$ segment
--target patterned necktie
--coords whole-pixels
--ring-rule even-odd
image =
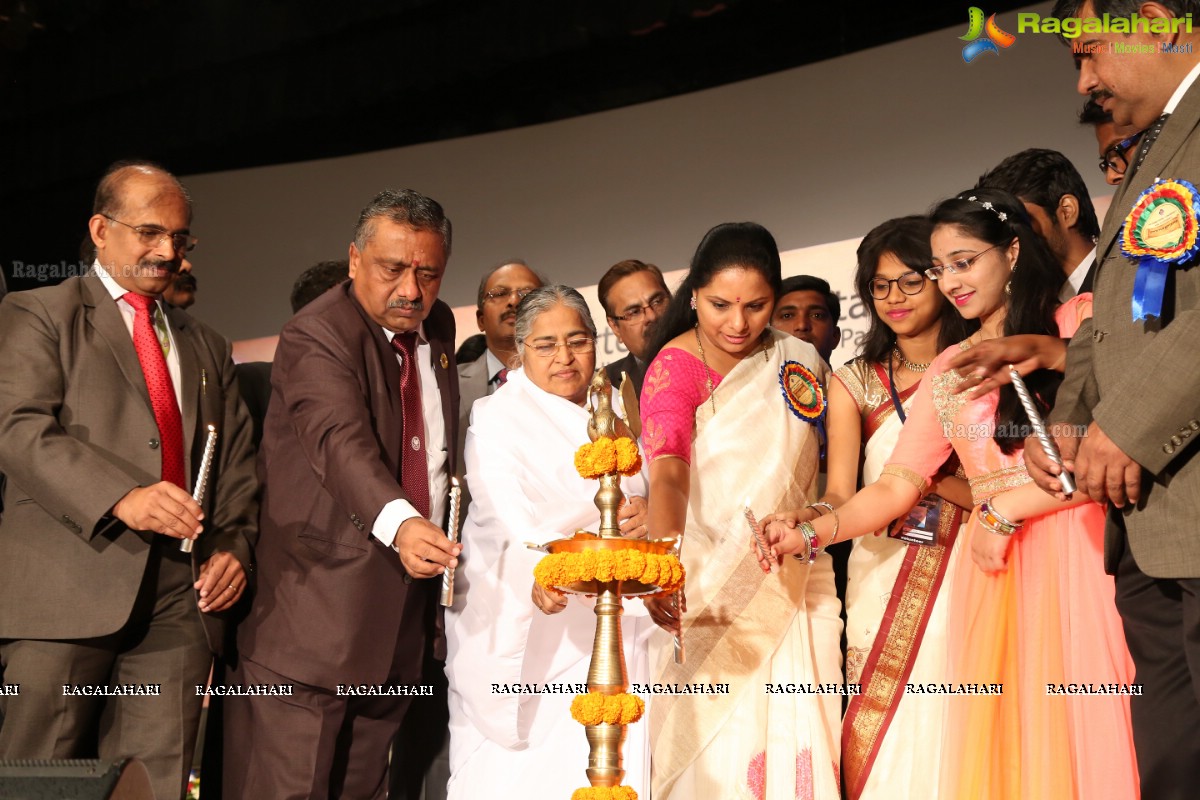
[[[430,494],[425,446],[421,391],[418,375],[416,332],[394,334],[391,344],[400,357],[400,392],[403,420],[403,442],[401,460],[401,485],[415,509],[427,519],[430,512]]]
[[[1171,114],[1163,114],[1158,118],[1154,124],[1143,137],[1138,150],[1138,155],[1135,164],[1135,169],[1140,168],[1150,149],[1161,133],[1165,123]]]
[[[159,434],[161,453],[161,479],[186,489],[186,480],[184,467],[182,422],[179,407],[161,343],[156,331],[152,316],[157,306],[153,298],[129,292],[122,298],[135,309],[133,340],[136,353],[143,372]]]
[[[496,376],[497,387],[502,386],[506,383],[509,370],[505,367],[500,369]]]

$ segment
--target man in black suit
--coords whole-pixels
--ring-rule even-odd
[[[606,366],[610,381],[616,388],[621,386],[622,374],[628,375],[640,397],[647,364],[645,358],[654,327],[660,314],[665,311],[671,295],[660,269],[654,265],[631,259],[614,264],[600,280],[597,291],[599,299],[605,311],[609,327],[628,351],[626,356]]]
[[[1059,298],[1064,302],[1081,293],[1091,291],[1099,225],[1085,182],[1075,167],[1061,152],[1045,149],[1028,149],[1008,157],[978,179],[976,188],[991,188],[1004,190],[1017,197],[1026,208],[1034,231],[1044,239],[1064,270],[1065,279]]]
[[[390,743],[414,699],[402,690],[421,683],[426,653],[445,659],[439,595],[442,571],[457,564],[458,547],[445,534],[448,479],[454,473],[458,391],[453,359],[454,323],[450,308],[437,299],[450,249],[451,226],[438,203],[413,191],[382,192],[361,213],[349,254],[349,282],[330,290],[295,315],[283,328],[277,348],[259,466],[264,485],[257,599],[239,630],[240,661],[229,679],[235,685],[289,685],[292,696],[226,698],[225,794],[238,798],[385,797]],[[373,694],[345,694],[344,687],[375,687]]]

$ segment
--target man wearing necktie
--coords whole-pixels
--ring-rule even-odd
[[[289,685],[292,695],[226,699],[225,791],[232,797],[292,798],[385,797],[389,745],[411,705],[428,699],[396,693],[421,682],[425,653],[444,659],[445,646],[439,597],[442,571],[456,565],[460,545],[451,545],[444,531],[449,477],[454,473],[458,394],[452,311],[437,299],[451,245],[451,226],[438,203],[414,191],[382,192],[362,211],[349,252],[350,281],[326,293],[296,314],[282,329],[272,372],[272,395],[265,421],[259,467],[263,483],[257,600],[239,629],[240,661],[229,683],[251,685]]]
[[[1084,33],[1077,43],[1078,89],[1112,115],[1114,123],[1146,131],[1115,194],[1098,240],[1093,319],[1082,324],[1069,347],[1065,375],[1050,422],[1060,423],[1057,441],[1081,491],[1109,507],[1105,546],[1106,569],[1115,576],[1115,598],[1142,692],[1131,698],[1131,715],[1143,798],[1192,798],[1200,781],[1200,457],[1200,370],[1195,367],[1200,335],[1200,266],[1178,232],[1196,224],[1196,200],[1155,205],[1153,213],[1133,213],[1155,196],[1157,179],[1200,186],[1200,29],[1189,33],[1184,17],[1200,18],[1197,1],[1059,0],[1054,17],[1140,17],[1138,33]],[[1057,492],[1062,486],[1045,471],[1050,467],[1035,439],[1029,439],[1024,452],[1031,474],[1043,488]],[[1162,250],[1163,260],[1151,265],[1129,246],[1124,231]],[[1152,292],[1138,274],[1163,267],[1164,290]],[[1154,222],[1162,214],[1178,217],[1175,230]],[[1133,46],[1154,52],[1122,52]]]
[[[177,179],[156,166],[141,162],[114,165],[100,182],[89,228],[97,253],[92,275],[7,297],[0,310],[0,465],[8,477],[5,518],[0,523],[0,655],[6,684],[19,684],[19,696],[0,696],[0,760],[136,756],[146,763],[157,798],[181,798],[192,759],[202,701],[195,687],[206,682],[213,653],[222,653],[226,612],[246,593],[256,532],[257,492],[249,418],[236,390],[229,344],[214,332],[159,299],[195,240],[190,236],[191,202]],[[210,424],[220,436],[202,508],[191,497]],[[191,555],[179,551],[183,538],[195,540]]]

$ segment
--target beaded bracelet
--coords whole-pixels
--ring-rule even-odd
[[[1012,536],[1022,528],[1023,523],[1015,523],[1010,521],[994,509],[987,500],[980,505],[980,522],[985,528],[994,533],[1004,536]]]
[[[837,511],[829,502],[823,501],[809,504],[808,508],[825,508],[833,515],[835,520],[834,525],[834,529],[829,542],[824,546],[827,547],[833,544],[837,541],[839,535],[840,521]]]

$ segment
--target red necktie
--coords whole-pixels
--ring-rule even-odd
[[[428,518],[430,511],[430,496],[424,436],[421,389],[418,377],[418,365],[416,359],[416,332],[394,334],[391,345],[400,356],[400,392],[403,420],[403,438],[401,461],[401,485],[415,509],[424,517]]]
[[[160,436],[161,456],[161,478],[186,490],[186,480],[184,466],[182,421],[174,388],[160,341],[155,331],[152,315],[155,304],[154,298],[129,292],[122,298],[134,308],[133,342],[144,376]]]
[[[509,370],[506,367],[497,372],[497,378],[498,386],[502,386],[506,383]]]

